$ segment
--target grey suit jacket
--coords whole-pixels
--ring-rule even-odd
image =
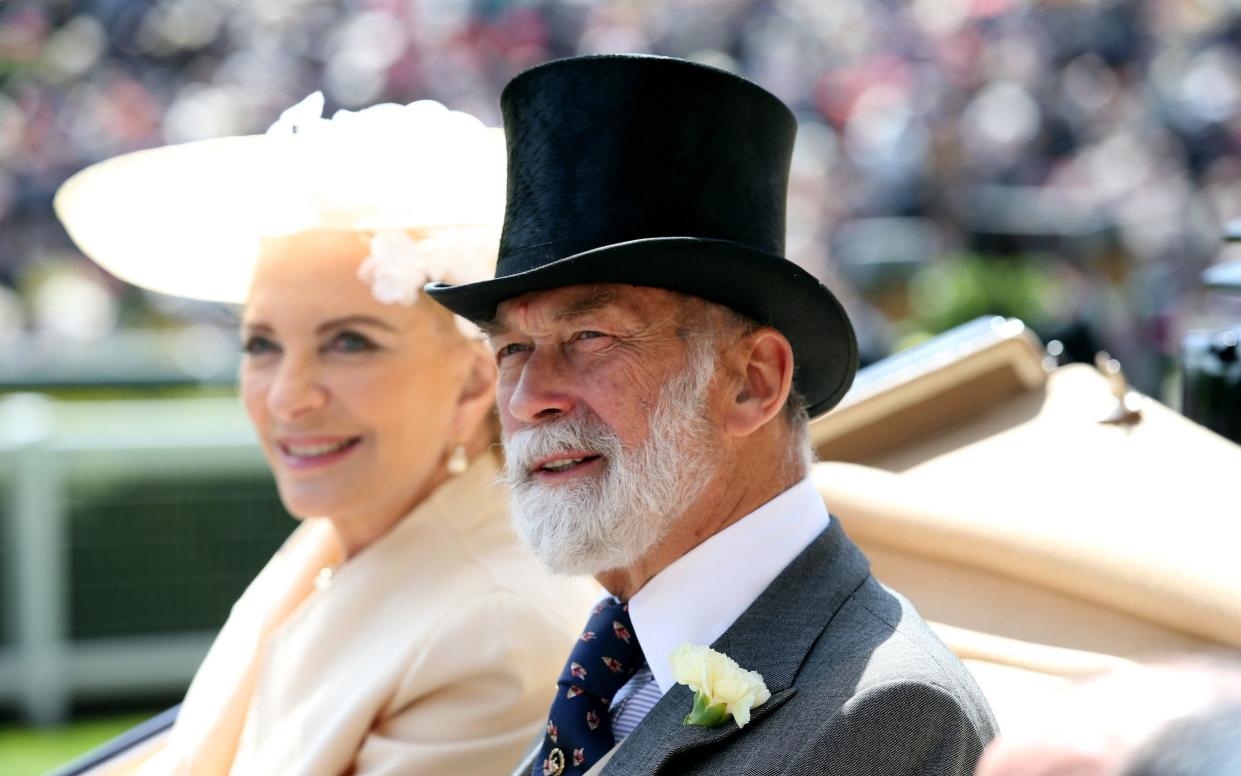
[[[670,690],[600,769],[605,776],[648,774],[807,775],[874,776],[971,774],[984,746],[995,734],[995,722],[980,690],[959,660],[935,636],[905,599],[881,586],[870,573],[868,562],[835,520],[776,579],[713,646],[764,677],[772,698],[753,712],[751,722],[742,730],[731,721],[717,728],[685,727],[681,721],[692,706],[692,693],[682,684]]]

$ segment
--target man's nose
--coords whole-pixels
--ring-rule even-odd
[[[515,381],[506,386],[502,377],[501,386],[501,401],[507,413],[522,424],[536,424],[571,412],[576,404],[568,389],[569,383],[563,372],[563,358],[553,351],[536,351],[524,363]]]
[[[282,420],[292,420],[313,412],[326,405],[328,398],[328,392],[321,382],[318,370],[305,359],[291,358],[286,356],[281,362],[268,391],[267,406],[274,416]]]

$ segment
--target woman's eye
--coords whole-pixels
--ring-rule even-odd
[[[375,344],[365,336],[351,331],[345,331],[336,335],[329,344],[329,349],[339,352],[352,353],[368,352],[376,349]]]
[[[278,351],[278,347],[269,339],[265,337],[256,335],[248,338],[243,342],[242,349],[243,353],[250,356],[256,356]]]

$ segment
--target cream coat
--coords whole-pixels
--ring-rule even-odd
[[[327,520],[309,520],[298,528],[241,597],[193,681],[166,747],[142,773],[275,775],[280,774],[507,774],[546,719],[556,678],[596,594],[594,585],[551,578],[522,548],[507,524],[496,462],[489,455],[446,484],[383,537],[336,570],[327,586],[316,592],[315,578],[342,558],[336,535]]]

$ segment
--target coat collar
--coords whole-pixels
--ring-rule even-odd
[[[418,556],[420,546],[468,535],[481,524],[503,521],[505,504],[504,490],[495,486],[499,473],[499,462],[493,454],[487,453],[472,462],[467,471],[445,482],[385,533],[354,556],[342,561],[340,554],[331,555],[329,549],[341,547],[338,536],[324,518],[314,520],[326,524],[314,537],[321,550],[285,577],[297,584],[311,585],[326,565],[331,567],[330,583],[314,595],[309,595],[273,629],[273,644],[282,644],[287,633],[313,627],[326,622],[342,624],[365,618],[376,606],[359,606],[359,602],[370,601],[381,591],[409,583],[413,577],[408,566],[409,558]],[[267,676],[279,674],[279,668],[268,667]],[[335,637],[343,637],[343,628],[333,627]],[[335,558],[326,564],[321,561],[326,557]]]
[[[410,563],[429,542],[428,535],[464,534],[488,520],[504,520],[504,489],[492,487],[499,473],[499,460],[487,452],[471,463],[468,471],[445,482],[388,531],[351,559],[344,560],[344,547],[329,520],[314,517],[302,523],[237,602],[195,678],[172,735],[179,755],[196,764],[227,766],[246,737],[261,735],[261,727],[282,724],[267,708],[286,713],[291,707],[340,702],[315,691],[334,673],[346,672],[350,655],[343,643],[374,617],[377,599],[403,585],[416,585]],[[315,592],[315,580],[324,569],[334,569],[328,589]],[[320,682],[305,683],[309,663]],[[311,642],[303,634],[315,634]]]
[[[403,556],[410,552],[410,546],[424,540],[428,531],[445,531],[466,535],[480,524],[503,519],[505,504],[505,490],[495,486],[500,476],[500,462],[494,453],[486,452],[474,460],[466,471],[445,481],[381,536],[352,557],[339,563],[333,575],[332,588],[337,590],[343,585],[360,586],[361,592],[376,581],[369,577],[373,569],[400,568],[400,564],[394,567],[385,562],[393,556]],[[330,600],[327,595],[310,600]]]
[[[838,520],[834,520],[777,578],[711,647],[732,657],[741,667],[761,673],[772,697],[752,712],[751,725],[776,709],[796,693],[794,679],[814,643],[849,596],[865,581],[869,574],[869,562],[844,533]],[[604,772],[609,774],[658,773],[671,757],[701,746],[716,743],[745,732],[730,722],[713,729],[682,725],[682,720],[693,704],[693,693],[683,685],[677,685],[668,692],[616,751]]]

